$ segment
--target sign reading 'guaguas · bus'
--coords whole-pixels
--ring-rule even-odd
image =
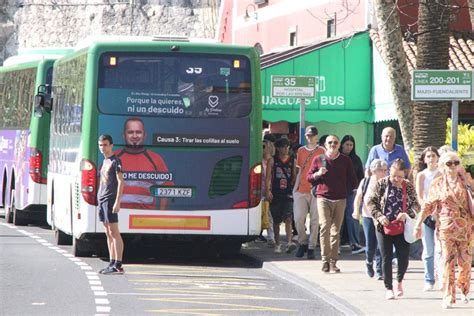
[[[471,100],[473,97],[473,71],[443,70],[414,70],[412,76],[412,100],[416,101],[419,100]]]

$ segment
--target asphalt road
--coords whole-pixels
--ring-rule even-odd
[[[36,226],[18,227],[4,223],[2,218],[0,225],[0,315],[148,315],[152,314],[173,315],[339,315],[336,310],[313,295],[262,270],[258,263],[242,255],[224,258],[208,253],[197,255],[194,248],[159,251],[151,248],[130,250],[124,265],[126,273],[122,275],[98,275],[97,271],[107,263],[99,258],[76,258],[71,255],[71,246],[54,246],[54,234],[49,228]]]

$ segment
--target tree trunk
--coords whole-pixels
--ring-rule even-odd
[[[395,107],[405,147],[410,149],[413,144],[413,105],[410,95],[410,76],[407,65],[405,51],[404,53],[402,35],[400,27],[397,5],[395,0],[375,0],[375,9],[379,35],[382,46],[382,55],[383,59],[387,65]]]
[[[419,0],[419,6],[417,48],[417,69],[449,69],[449,21],[451,13],[449,0]],[[428,146],[432,146],[439,147],[445,144],[446,134],[447,108],[447,102],[419,101],[414,104],[414,143],[415,155],[417,156]]]
[[[469,9],[471,25],[471,30],[474,29],[474,0],[469,0],[468,5],[469,5]]]

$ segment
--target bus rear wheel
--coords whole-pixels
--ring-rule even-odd
[[[59,245],[71,245],[72,243],[72,236],[69,235],[58,229],[56,229],[55,232],[55,236],[56,244]]]
[[[5,203],[5,219],[6,223],[13,223],[13,218],[12,205],[14,205],[14,190],[12,190],[10,194],[10,203]]]
[[[73,255],[76,257],[90,257],[92,256],[92,252],[88,249],[89,247],[88,243],[86,241],[78,239],[74,237],[73,238],[72,243],[72,247]]]

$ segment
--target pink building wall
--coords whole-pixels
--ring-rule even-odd
[[[253,0],[222,0],[221,17],[219,28],[218,40],[225,43],[241,44],[254,46],[257,42],[262,46],[264,53],[280,48],[290,47],[290,32],[296,32],[296,45],[308,44],[327,37],[327,21],[335,16],[337,36],[367,29],[365,0],[332,1],[328,0],[268,0],[267,4],[259,5],[255,4]],[[249,18],[244,18],[247,10]]]
[[[290,32],[296,32],[296,46],[312,43],[327,38],[327,21],[335,16],[336,24],[336,37],[367,29],[369,24],[375,25],[372,6],[372,0],[344,0],[339,1],[329,0],[269,0],[264,4],[255,4],[255,0],[221,0],[220,17],[217,38],[219,42],[254,46],[257,42],[263,47],[263,54],[276,50],[290,47]],[[418,8],[417,2],[412,0],[399,0],[398,4],[401,14],[399,14],[403,31],[409,28],[411,32],[416,32],[416,23]],[[470,21],[467,0],[452,0],[452,5],[457,5],[461,8],[450,25],[451,30],[472,32],[473,28]],[[245,20],[246,10],[249,17]]]

